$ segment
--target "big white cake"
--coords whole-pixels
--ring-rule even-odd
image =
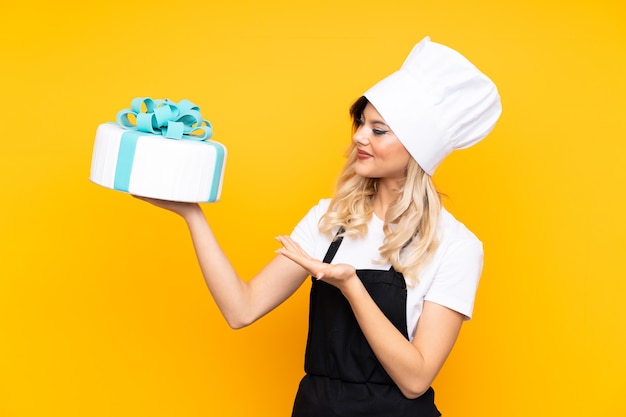
[[[152,100],[148,98],[134,99],[131,108],[119,111],[116,123],[104,123],[98,126],[93,152],[90,177],[91,181],[102,186],[136,195],[166,200],[188,202],[214,202],[220,200],[227,149],[220,143],[210,140],[212,129],[210,123],[201,117],[198,107],[186,100],[177,103],[167,100]]]

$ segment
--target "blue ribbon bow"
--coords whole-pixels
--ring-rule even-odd
[[[147,97],[132,99],[131,109],[124,109],[118,112],[116,120],[119,125],[126,129],[159,135],[171,139],[177,139],[205,141],[211,138],[213,132],[211,122],[203,119],[198,106],[188,100],[182,100],[176,103],[168,99],[156,100]]]

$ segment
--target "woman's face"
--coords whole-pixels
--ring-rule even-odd
[[[364,109],[353,138],[357,148],[357,158],[355,168],[355,172],[363,177],[395,180],[404,178],[407,165],[411,157],[409,153],[391,130],[382,117],[369,102]]]

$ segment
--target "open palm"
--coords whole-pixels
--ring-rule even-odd
[[[327,282],[341,289],[349,280],[357,277],[355,268],[347,264],[328,264],[321,261],[310,256],[301,248],[299,244],[294,241],[288,236],[280,236],[276,239],[284,246],[276,252],[290,259],[298,264],[306,270],[310,274],[317,279]]]

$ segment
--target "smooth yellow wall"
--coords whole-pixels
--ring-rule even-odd
[[[472,322],[467,323],[450,358],[435,384],[438,404],[445,416],[626,416],[625,248],[626,118],[626,12],[623,0],[567,1],[546,0],[512,1],[244,1],[132,2],[95,0],[87,2],[4,1],[0,6],[0,190],[0,416],[288,416],[302,368],[306,331],[307,287],[253,327],[236,332],[227,328],[204,285],[182,220],[132,198],[89,183],[88,178],[95,129],[138,96],[196,101],[229,151],[222,202],[203,206],[224,248],[243,277],[250,277],[273,256],[276,234],[287,233],[317,199],[331,195],[349,137],[348,105],[368,87],[398,67],[412,46],[425,35],[459,49],[495,80],[501,91],[505,113],[493,133],[477,147],[454,154],[440,168],[434,179],[447,196],[446,205],[484,241],[487,259]]]

